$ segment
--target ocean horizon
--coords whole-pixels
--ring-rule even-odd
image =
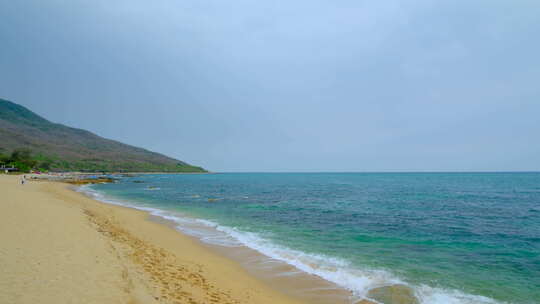
[[[396,284],[407,285],[422,304],[471,303],[539,303],[540,293],[540,172],[271,172],[257,173],[233,172],[216,174],[159,174],[120,178],[117,183],[86,186],[81,190],[102,201],[141,209],[174,222],[178,230],[213,245],[226,247],[247,246],[270,258],[282,261],[350,290],[358,298],[363,298],[374,288]]]

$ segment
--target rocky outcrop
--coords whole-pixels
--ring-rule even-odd
[[[109,178],[85,178],[81,179],[69,179],[64,181],[67,183],[68,183],[76,185],[95,184],[102,183],[114,183],[115,181],[115,179]]]
[[[356,304],[378,304],[376,303],[375,302],[364,299],[355,303]]]
[[[381,287],[373,289],[368,292],[368,298],[384,304],[419,304],[419,302],[411,288],[401,284],[396,284],[394,285]],[[368,302],[362,303],[360,304],[370,304],[369,300]]]

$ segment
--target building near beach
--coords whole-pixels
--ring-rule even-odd
[[[15,172],[19,171],[19,169],[13,166],[9,167],[8,167],[5,165],[0,165],[0,172],[2,172],[2,171],[7,174],[7,173],[11,172]]]

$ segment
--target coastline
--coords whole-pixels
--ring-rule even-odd
[[[379,281],[364,293],[355,286],[363,287],[361,279],[373,279],[364,273],[350,280],[346,277],[329,277],[318,269],[328,269],[333,273],[342,268],[329,269],[327,261],[305,257],[305,253],[285,248],[285,252],[274,252],[267,240],[241,235],[215,222],[194,218],[181,212],[177,213],[136,202],[136,197],[126,200],[84,187],[77,187],[65,180],[30,179],[25,185],[21,185],[21,175],[0,175],[0,191],[5,199],[0,200],[0,238],[4,244],[0,248],[0,303],[47,303],[80,302],[83,298],[85,303],[272,303],[353,304],[397,303],[406,304],[433,303],[479,303],[494,304],[499,302],[486,297],[463,293],[458,290],[434,288],[424,285],[409,285],[392,277]],[[189,224],[193,220],[210,229],[228,234],[239,246],[217,242],[207,241],[207,232],[197,235]],[[300,257],[299,264],[290,258]],[[95,179],[89,179],[87,183],[94,183]]]
[[[240,242],[233,245],[226,241],[215,241],[216,236],[218,240],[225,235],[218,236],[214,234],[219,231],[205,219],[202,225],[199,219],[182,214],[170,214],[165,210],[138,206],[128,202],[103,197],[101,193],[79,187],[70,187],[75,191],[89,197],[98,202],[114,206],[136,210],[142,212],[147,215],[146,220],[164,225],[174,231],[192,240],[199,245],[239,265],[250,275],[281,293],[311,304],[348,304],[352,303],[369,304],[376,304],[367,300],[362,300],[351,291],[319,276],[303,270],[285,261],[273,257]],[[206,237],[210,237],[213,241],[208,241]],[[207,231],[201,235],[202,229]]]
[[[4,243],[0,252],[0,287],[0,302],[11,303],[63,303],[67,302],[106,303],[268,303],[300,304],[306,302],[281,293],[248,273],[237,263],[203,246],[195,240],[167,226],[148,219],[150,215],[146,212],[125,207],[111,205],[96,201],[70,189],[68,184],[44,181],[27,183],[23,186],[18,183],[19,177],[0,175],[0,190],[5,198],[0,206],[0,236]]]

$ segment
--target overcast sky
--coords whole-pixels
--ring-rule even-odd
[[[454,0],[449,1],[273,0],[0,0],[0,96],[25,106],[52,121],[92,131],[99,135],[160,152],[214,171],[323,171],[540,170],[540,1]]]

